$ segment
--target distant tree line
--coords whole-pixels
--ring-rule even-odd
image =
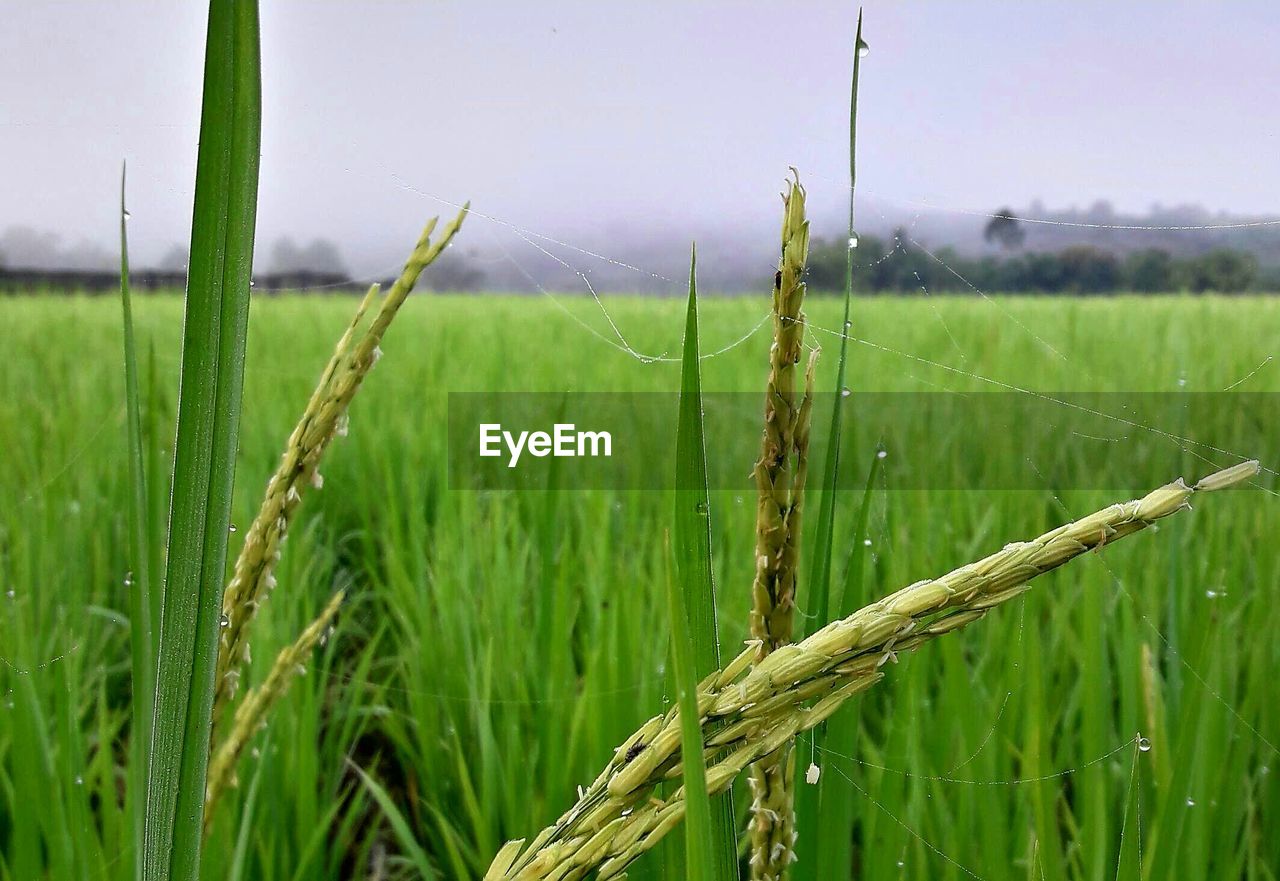
[[[66,247],[58,235],[16,225],[0,232],[0,294],[28,292],[57,293],[102,293],[119,289],[118,255],[85,240]],[[287,236],[279,238],[262,257],[266,268],[255,266],[254,287],[258,293],[285,291],[365,291],[370,279],[352,279],[337,245],[328,239],[314,238],[302,244]],[[486,273],[476,265],[476,253],[451,251],[438,258],[423,286],[440,292],[473,292],[485,289]],[[186,247],[173,245],[159,262],[151,266],[132,265],[130,279],[136,290],[168,290],[184,288],[189,253]],[[384,279],[386,286],[394,279]]]
[[[1280,290],[1280,270],[1261,271],[1255,256],[1238,250],[1218,249],[1198,256],[1176,257],[1161,249],[1142,249],[1122,256],[1094,246],[1078,245],[1056,251],[965,257],[949,247],[930,252],[912,242],[906,231],[899,230],[890,241],[872,236],[861,236],[854,252],[854,290],[893,293],[973,293],[972,287],[987,292],[1099,295],[1128,292],[1151,293],[1183,291],[1233,293]],[[843,290],[845,282],[847,246],[844,240],[817,240],[810,248],[808,280],[811,288],[819,290]],[[1013,240],[1012,227],[1002,225],[1002,233]],[[1007,249],[1015,246],[1002,241]]]

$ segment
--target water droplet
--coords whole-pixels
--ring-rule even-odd
[[[1189,807],[1194,807],[1196,803],[1192,797],[1188,796],[1186,799],[1186,805]]]
[[[868,538],[869,539],[864,539],[864,543],[863,541],[864,546],[869,547],[872,545],[872,540]]]
[[[898,860],[897,862],[897,866],[901,868],[905,866],[905,862],[902,860]]]
[[[707,516],[709,512],[708,506],[705,501],[698,501],[695,506],[695,509],[698,514],[703,516]]]
[[[220,627],[225,628],[229,627],[230,623],[229,617],[225,613],[219,617],[219,623]]]
[[[256,287],[256,280],[252,279],[250,281],[250,288],[252,288]]]
[[[841,397],[847,397],[851,396],[851,390],[847,387],[841,389]]]
[[[84,781],[82,776],[75,776],[74,781],[75,785],[79,786],[83,785]]]
[[[123,211],[123,219],[128,222],[131,218],[131,213],[127,209]]]
[[[16,596],[16,592],[12,587],[6,591],[6,597],[12,601]]]
[[[859,57],[866,57],[869,53],[869,45],[864,41],[859,41],[857,52]]]
[[[1177,381],[1178,387],[1184,387],[1187,385],[1187,381],[1186,377],[1180,377]]]
[[[129,587],[133,585],[133,575],[132,571],[127,571],[123,581],[124,587]]]
[[[1209,599],[1215,599],[1222,596],[1226,595],[1226,591],[1219,591],[1211,589],[1207,589],[1205,592],[1206,597]]]
[[[844,328],[846,331],[850,330],[853,324],[851,320],[846,320],[844,323]]]
[[[1149,752],[1152,747],[1150,740],[1144,736],[1140,736],[1137,741],[1138,749],[1142,752]]]
[[[237,531],[237,526],[233,523],[231,524],[230,524],[228,529],[230,533],[236,533]]]
[[[877,458],[882,460],[887,458],[887,451],[882,449],[877,452]]]
[[[859,241],[858,235],[854,234],[849,237],[848,242],[848,248],[852,250],[858,247]]]

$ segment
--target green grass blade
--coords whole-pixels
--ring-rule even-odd
[[[813,598],[812,614],[808,630],[811,634],[830,620],[830,602],[836,491],[839,470],[845,383],[853,281],[853,247],[847,248],[845,292],[841,341],[837,370],[834,400],[827,442],[824,480],[810,574],[810,588]],[[820,786],[806,783],[807,761],[798,761],[795,793],[797,840],[794,846],[797,859],[792,875],[795,881],[816,881],[821,863],[812,856],[817,853],[817,838],[828,834],[843,835],[848,830],[823,821],[821,814]],[[849,192],[848,235],[850,244],[856,240],[854,202],[857,92],[862,42],[862,16],[860,10],[856,34],[849,122]],[[827,726],[823,725],[811,732],[811,756],[817,754],[825,743]],[[800,746],[802,758],[805,750]]]
[[[429,881],[438,877],[426,853],[418,842],[413,832],[413,827],[397,806],[392,798],[378,782],[361,768],[353,764],[351,766],[382,811],[400,845],[403,856],[417,871],[419,877]]]
[[[821,812],[820,830],[810,851],[816,856],[810,862],[830,872],[843,872],[835,867],[852,868],[852,852],[855,791],[847,782],[832,774],[821,774],[817,786],[805,786],[817,789]],[[837,601],[837,616],[846,618],[864,604],[867,592],[864,582],[866,561],[869,555],[866,545],[873,492],[882,467],[882,460],[877,452],[871,463],[856,520],[853,544],[849,557],[845,581]],[[834,751],[846,755],[854,755],[860,720],[858,701],[852,701],[835,714],[825,727],[819,746],[829,743]],[[819,763],[824,754],[815,748]]]
[[[145,881],[188,881],[197,878],[222,588],[239,421],[256,210],[261,106],[257,3],[214,0],[210,5],[181,369],[166,573],[164,583],[143,855]]]
[[[255,829],[255,812],[264,769],[267,762],[259,761],[245,794],[240,816],[240,827],[237,831],[230,867],[227,876],[227,881],[243,881],[252,835]],[[263,751],[268,752],[270,747],[269,737],[264,738]]]
[[[677,432],[675,509],[673,537],[677,579],[667,578],[676,686],[682,722],[682,750],[684,762],[684,782],[688,796],[686,840],[686,872],[689,879],[737,879],[736,837],[731,792],[710,799],[706,793],[701,730],[697,711],[696,692],[698,679],[720,667],[711,548],[710,510],[701,396],[696,289],[696,251],[691,259],[689,297],[682,363],[681,390]]]
[[[835,490],[838,478],[848,344],[847,330],[850,326],[853,274],[853,247],[847,249],[845,293],[841,342],[837,369],[836,388],[826,450],[825,472],[810,577],[813,606],[808,632],[812,633],[829,621],[830,601],[830,580],[834,524]],[[850,243],[856,240],[854,207],[856,113],[860,51],[855,51],[851,89],[849,159],[850,186],[849,191],[848,234]],[[855,46],[862,46],[861,24],[862,19],[860,11]]]
[[[129,546],[129,575],[126,580],[130,620],[132,728],[131,732],[129,785],[134,827],[134,854],[141,854],[145,814],[146,773],[149,760],[149,721],[152,717],[155,686],[155,663],[150,563],[151,558],[148,496],[143,456],[137,357],[129,282],[127,227],[128,214],[125,202],[126,170],[122,165],[120,214],[121,290],[130,494],[128,512]],[[141,877],[141,861],[135,858],[136,876]]]

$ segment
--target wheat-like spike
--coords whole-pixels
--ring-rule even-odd
[[[791,639],[795,583],[794,560],[798,538],[788,520],[804,496],[794,463],[797,435],[807,440],[808,430],[800,418],[810,410],[805,404],[808,398],[796,389],[805,327],[802,305],[806,287],[802,279],[807,257],[809,230],[804,208],[805,192],[795,178],[784,196],[784,220],[782,230],[782,252],[773,290],[773,336],[767,381],[761,456],[753,471],[757,487],[756,566],[751,621],[752,636],[759,640],[760,658]]]
[[[340,341],[288,442],[280,464],[269,482],[258,514],[249,529],[224,594],[213,718],[216,740],[218,724],[235,694],[241,668],[248,661],[248,629],[263,601],[275,585],[274,574],[291,519],[307,487],[321,485],[317,465],[332,438],[346,433],[347,407],[380,354],[379,343],[424,268],[434,261],[455,237],[468,210],[469,203],[442,229],[438,239],[431,239],[439,219],[433,218],[427,225],[400,275],[379,302],[379,286],[371,287]],[[370,325],[359,334],[362,319],[376,300],[379,307]]]
[[[277,656],[271,670],[262,685],[249,691],[237,706],[230,732],[211,757],[208,769],[204,815],[206,833],[216,805],[225,788],[236,785],[236,768],[247,743],[265,724],[270,711],[284,696],[295,678],[305,672],[305,664],[315,646],[329,630],[346,594],[340,590],[331,599],[319,616],[307,627],[293,644],[285,647]]]
[[[751,632],[757,642],[757,661],[791,641],[800,545],[801,520],[806,477],[816,349],[809,358],[803,394],[796,387],[804,341],[805,317],[802,308],[806,287],[803,280],[809,241],[809,226],[805,216],[805,192],[796,175],[783,198],[782,250],[773,288],[773,340],[767,384],[761,457],[753,468],[758,492],[756,534],[756,569],[752,591]],[[757,880],[782,878],[793,857],[792,843],[794,828],[792,752],[789,745],[752,768],[751,877]]]
[[[1259,473],[1256,461],[1212,475],[1190,488],[1180,479],[1135,500],[1113,505],[1028,541],[1010,544],[992,555],[935,579],[917,582],[826,626],[800,643],[784,646],[752,668],[756,647],[751,645],[721,671],[705,678],[697,694],[706,750],[708,792],[722,792],[747,766],[787,745],[795,735],[823,722],[845,701],[883,679],[883,667],[897,656],[981,619],[989,610],[1023,593],[1032,579],[1188,507],[1191,496],[1236,485]],[[611,761],[573,807],[514,856],[515,848],[505,848],[485,881],[573,881],[597,870],[599,878],[614,878],[679,822],[684,813],[683,790],[678,790],[664,801],[652,797],[658,783],[681,776],[679,713],[674,709],[651,719],[619,747]]]

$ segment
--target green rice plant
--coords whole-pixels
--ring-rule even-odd
[[[773,341],[770,351],[761,455],[754,468],[757,491],[755,577],[752,589],[751,634],[757,642],[757,662],[791,641],[799,564],[800,541],[817,349],[810,355],[802,389],[797,388],[806,321],[802,309],[806,286],[803,280],[809,244],[809,226],[805,214],[805,193],[796,175],[783,198],[782,250],[773,288],[772,311]],[[750,870],[753,879],[782,878],[793,859],[795,832],[793,802],[794,755],[789,746],[766,758],[751,772]]]
[[[852,866],[854,795],[853,789],[829,774],[823,777],[819,768],[816,782],[809,776],[804,791],[815,792],[821,809],[813,828],[812,840],[808,844],[808,872],[819,866]],[[878,452],[872,458],[856,518],[843,586],[837,597],[837,616],[846,617],[854,613],[866,599],[865,576],[867,559],[870,555],[866,545],[873,491],[882,468],[882,460]],[[827,723],[815,729],[813,735],[813,752],[815,756],[823,752],[828,743],[838,744],[839,752],[846,753],[856,744],[860,723],[860,704],[848,704]]]
[[[317,465],[333,439],[347,433],[349,405],[372,367],[381,356],[380,342],[423,271],[447,248],[460,228],[469,206],[465,206],[433,239],[438,218],[430,219],[402,271],[385,296],[379,298],[379,285],[371,286],[341,338],[286,445],[280,463],[268,484],[259,511],[248,531],[222,600],[222,623],[217,669],[217,690],[213,715],[215,727],[235,695],[241,668],[248,661],[250,627],[260,607],[275,585],[275,573],[290,523],[307,488],[324,485]],[[367,326],[362,325],[367,311],[375,302],[379,308]]]
[[[698,694],[709,792],[719,792],[749,765],[786,747],[794,736],[823,722],[846,700],[883,679],[883,667],[903,654],[982,619],[990,610],[1025,593],[1031,580],[1089,551],[1102,548],[1190,507],[1191,496],[1236,486],[1259,474],[1259,464],[1252,460],[1210,475],[1191,487],[1179,479],[1135,500],[1112,505],[1028,541],[1008,544],[1002,550],[938,578],[919,581],[826,626],[798,644],[783,646],[757,664],[753,646],[700,684]],[[485,880],[581,879],[593,870],[602,879],[615,877],[679,823],[686,811],[684,786],[664,800],[651,797],[660,782],[681,777],[681,724],[678,709],[652,718],[617,748],[613,758],[567,813],[528,843],[512,842],[499,851]]]
[[[141,874],[146,881],[182,881],[197,878],[222,588],[239,422],[256,212],[261,110],[257,3],[211,0],[209,14],[184,333],[166,570],[163,588]]]
[[[676,454],[676,480],[673,543],[678,581],[668,577],[668,598],[677,700],[681,714],[685,780],[693,781],[688,802],[688,825],[685,838],[687,878],[723,881],[738,878],[736,835],[732,791],[716,796],[713,803],[706,794],[700,725],[695,694],[699,679],[720,667],[720,656],[711,547],[711,520],[701,395],[695,251],[691,257],[688,306],[682,360],[681,385]]]
[[[847,230],[848,242],[842,328],[835,381],[836,390],[828,432],[823,486],[815,539],[810,581],[811,609],[815,622],[825,621],[829,617],[831,566],[834,531],[836,491],[838,480],[845,401],[845,384],[853,291],[853,256],[857,238],[855,227],[854,200],[856,177],[856,119],[858,82],[862,40],[862,15],[860,10],[855,41],[849,122],[849,205]]]
[[[204,833],[210,833],[214,810],[226,789],[237,784],[237,766],[247,745],[288,690],[321,636],[329,629],[346,592],[340,590],[294,642],[281,650],[262,685],[251,691],[236,705],[233,722],[225,732],[218,729],[219,720],[233,701],[242,666],[249,661],[248,635],[257,612],[275,585],[277,569],[288,528],[307,488],[324,485],[318,467],[323,454],[335,437],[346,433],[349,406],[365,377],[381,356],[380,342],[422,272],[447,247],[460,228],[466,207],[432,240],[439,218],[429,221],[402,272],[385,297],[379,297],[381,287],[373,285],[357,307],[287,443],[281,463],[271,479],[257,515],[248,532],[223,599],[218,687],[213,712],[214,744],[204,802]],[[369,789],[376,802],[383,805],[382,790]],[[374,303],[379,307],[367,325],[363,320]]]
[[[133,732],[130,740],[129,789],[135,855],[142,852],[145,812],[146,774],[149,763],[149,731],[145,721],[152,718],[155,687],[155,660],[154,637],[158,618],[155,599],[151,589],[151,564],[149,506],[143,447],[135,335],[129,281],[126,193],[126,170],[122,165],[120,211],[121,287],[124,368],[130,493],[128,506],[129,574],[126,579],[130,625],[131,701]],[[134,859],[136,873],[141,876],[141,862]]]
[[[668,573],[667,584],[676,698],[682,743],[682,775],[688,786],[686,802],[687,827],[685,837],[684,876],[694,881],[706,881],[718,877],[716,853],[713,849],[711,800],[707,793],[702,734],[697,705],[697,676],[695,672],[694,645],[683,591],[687,585],[679,582]],[[730,847],[729,854],[736,857],[736,847]],[[689,575],[682,572],[680,581],[684,582]]]
[[[225,792],[203,851],[204,875],[264,881],[323,881],[405,871],[409,854],[343,756],[350,756],[381,783],[438,873],[477,879],[503,841],[553,823],[632,730],[663,709],[670,666],[666,634],[661,540],[673,517],[669,493],[592,490],[559,493],[553,585],[568,616],[563,642],[543,645],[528,634],[541,594],[542,494],[448,491],[447,442],[434,430],[450,389],[557,390],[573,375],[591,390],[678,391],[679,365],[640,366],[597,345],[559,346],[578,326],[550,301],[519,296],[414,296],[397,315],[380,369],[352,404],[352,433],[325,453],[325,491],[310,493],[294,517],[275,592],[253,625],[254,656],[240,691],[256,686],[338,587],[349,588],[338,631],[294,684],[240,763],[241,787]],[[1181,708],[1172,715],[1163,636],[1169,521],[1155,533],[1087,557],[964,635],[901,660],[884,681],[831,717],[819,788],[850,794],[857,828],[852,854],[861,878],[969,877],[902,827],[985,879],[1037,877],[1049,834],[1066,850],[1069,877],[1090,881],[1097,851],[1115,878],[1123,804],[1141,793],[1141,837],[1130,807],[1122,879],[1140,842],[1144,869],[1171,858],[1175,875],[1265,881],[1280,855],[1271,836],[1280,789],[1271,747],[1280,737],[1280,715],[1271,700],[1280,614],[1265,589],[1280,578],[1280,559],[1265,550],[1276,523],[1275,498],[1261,489],[1213,497],[1185,519]],[[11,354],[0,367],[1,509],[0,657],[31,673],[20,677],[0,662],[0,877],[131,880],[130,821],[121,799],[129,721],[127,469],[119,298],[0,297]],[[895,491],[909,448],[891,447],[866,534],[857,527],[858,499],[877,434],[862,416],[845,422],[844,497],[837,509],[831,611],[842,616],[845,550],[865,537],[863,606],[891,588],[979,557],[1009,536],[1032,535],[1112,501],[1103,490],[1044,483],[1039,492],[992,490],[974,460],[934,458],[939,480],[987,489]],[[1262,362],[1280,328],[1280,303],[1271,298],[1122,297],[1111,299],[1008,298],[1003,305],[1092,372],[1091,390],[1161,390],[1187,364],[1194,386],[1224,388]],[[254,298],[231,552],[247,531],[288,436],[359,297],[285,295]],[[858,334],[901,352],[951,352],[937,308],[977,372],[1052,394],[1065,380],[1020,333],[993,334],[987,303],[860,296],[854,303]],[[133,288],[144,432],[153,453],[169,447],[182,306],[176,294],[139,295]],[[744,636],[752,555],[753,495],[713,491],[713,541],[724,647]],[[707,358],[762,317],[750,299],[698,297],[703,390],[754,394],[752,345]],[[861,391],[917,391],[921,380],[972,393],[979,382],[850,343],[849,372]],[[638,348],[672,349],[671,330],[685,318],[685,299],[603,297]],[[1038,774],[1078,769],[1046,784],[966,785],[928,780],[940,775],[1001,784],[1034,776],[1025,763],[1032,729],[1039,729]],[[840,327],[843,302],[809,290],[809,330]],[[1083,818],[1086,784],[1105,789],[1106,838],[1095,838]],[[1152,747],[1140,756],[1134,792],[1128,751],[1082,768],[1142,730]],[[1095,643],[1084,627],[1099,608],[1104,681],[1082,682]],[[660,846],[626,870],[630,881],[661,880]],[[990,456],[1050,457],[993,432]],[[545,700],[543,670],[557,656],[572,681]],[[1032,786],[1046,790],[1050,828],[1034,825]],[[167,499],[167,459],[157,456],[150,493]],[[1102,748],[1085,745],[1085,713],[1102,717]],[[858,717],[857,742],[831,736],[846,711]],[[592,319],[595,302],[563,298],[576,317]],[[837,360],[822,359],[818,385],[831,390]],[[1030,686],[1031,652],[1039,652],[1041,704]],[[1081,463],[1100,448],[1085,440],[1068,445]],[[511,360],[506,352],[555,350],[558,357]],[[708,411],[708,454],[725,443]],[[1256,390],[1270,392],[1280,378],[1263,370]],[[535,746],[544,739],[561,745],[553,762]],[[797,743],[798,764],[808,765],[807,733]],[[811,491],[806,537],[819,518]],[[1144,459],[1134,474],[1170,465]]]
[[[237,764],[251,738],[263,727],[274,706],[282,699],[295,678],[305,672],[305,666],[314,648],[331,629],[346,592],[341,590],[335,593],[319,616],[300,634],[297,640],[278,654],[268,675],[261,685],[251,690],[237,704],[231,729],[210,759],[204,811],[206,829],[214,813],[214,808],[225,789],[235,784]]]
[[[856,124],[859,69],[864,46],[862,35],[862,14],[860,9],[856,31],[850,98],[849,127],[849,177],[846,267],[842,328],[832,408],[828,432],[823,485],[810,574],[810,607],[813,624],[810,633],[830,617],[830,595],[836,500],[840,463],[853,283],[853,255],[857,240],[855,225],[856,145]],[[851,820],[842,822],[822,805],[820,796],[825,788],[815,761],[796,776],[796,826],[798,833],[793,849],[797,860],[792,875],[799,881],[817,881],[819,866],[847,865],[848,861],[832,862],[821,855],[819,839],[843,838],[849,844]],[[826,744],[826,725],[812,731],[811,755],[816,755]],[[862,545],[860,537],[853,545],[853,553],[861,555]]]

